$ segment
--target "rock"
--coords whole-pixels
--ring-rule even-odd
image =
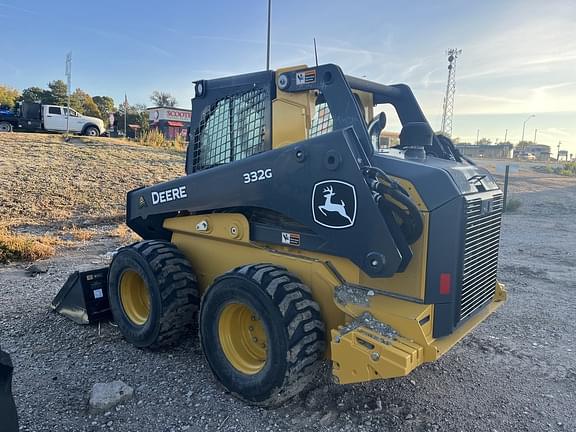
[[[414,419],[414,415],[410,413],[406,415],[405,418],[406,420],[410,420]]]
[[[46,264],[40,263],[36,263],[26,267],[26,271],[27,271],[29,276],[34,276],[38,274],[48,273],[48,267]]]
[[[107,411],[120,403],[131,400],[134,394],[134,389],[121,381],[113,381],[109,383],[96,383],[92,388],[89,399],[89,408],[91,413],[98,413]]]
[[[319,422],[321,426],[326,427],[330,425],[338,418],[338,414],[334,411],[330,411],[322,417]]]

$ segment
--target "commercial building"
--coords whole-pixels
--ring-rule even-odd
[[[551,155],[551,147],[547,145],[541,144],[525,144],[523,143],[518,145],[514,151],[514,157],[523,159],[527,157],[527,155],[533,155],[534,160],[546,161],[550,159]]]
[[[478,144],[463,143],[459,144],[455,144],[456,148],[465,156],[473,158],[503,159],[511,159],[513,155],[513,144],[509,143],[493,144]]]
[[[378,150],[382,149],[389,148],[399,145],[399,133],[390,131],[385,131],[383,130],[380,135],[379,145],[379,149]]]
[[[153,129],[157,129],[162,132],[165,138],[169,140],[173,140],[179,137],[186,140],[188,139],[188,131],[190,126],[191,114],[191,110],[169,107],[152,107],[147,109],[149,114],[150,128]]]

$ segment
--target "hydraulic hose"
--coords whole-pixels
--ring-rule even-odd
[[[407,243],[412,244],[418,240],[422,234],[423,230],[423,221],[419,209],[409,196],[407,192],[402,186],[392,179],[383,171],[376,167],[366,167],[362,170],[369,178],[369,184],[373,192],[374,198],[382,214],[389,223],[392,221],[398,225]]]

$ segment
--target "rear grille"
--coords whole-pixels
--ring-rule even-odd
[[[460,307],[460,321],[472,314],[492,299],[495,292],[502,209],[502,194],[498,193],[488,197],[467,199],[464,253]]]

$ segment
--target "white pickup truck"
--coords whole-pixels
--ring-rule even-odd
[[[0,132],[21,131],[39,131],[62,132],[66,132],[68,123],[68,130],[73,133],[91,136],[100,136],[106,131],[104,123],[101,119],[82,115],[71,108],[69,117],[66,107],[54,105],[48,105],[36,103],[23,102],[18,104],[13,111],[0,111]]]

